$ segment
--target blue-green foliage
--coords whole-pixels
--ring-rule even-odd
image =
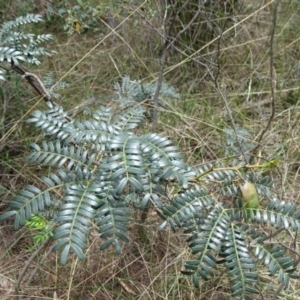
[[[26,33],[24,29],[26,24],[37,23],[42,21],[42,17],[39,15],[29,14],[24,17],[19,17],[12,21],[6,22],[1,25],[0,32],[0,62],[6,62],[10,64],[18,65],[19,61],[35,64],[40,64],[38,57],[44,55],[51,55],[51,51],[47,51],[46,47],[39,45],[53,38],[51,34],[46,34],[36,35],[32,33]],[[4,74],[1,69],[0,79],[5,80]]]
[[[115,97],[120,104],[121,110],[117,111],[107,107],[100,107],[84,120],[70,120],[63,108],[48,101],[49,110],[43,111],[34,111],[28,121],[43,132],[46,139],[39,144],[33,144],[27,162],[47,166],[47,175],[41,177],[44,187],[28,185],[17,194],[8,204],[10,210],[1,216],[0,221],[13,216],[15,230],[21,227],[35,215],[47,215],[49,220],[56,225],[52,237],[55,242],[53,250],[61,250],[61,263],[65,264],[71,252],[81,259],[85,258],[85,251],[92,224],[98,225],[99,235],[103,240],[101,251],[113,245],[117,253],[121,254],[122,242],[130,242],[127,232],[133,209],[144,209],[150,206],[154,207],[163,221],[158,229],[163,230],[168,223],[173,231],[181,228],[190,236],[187,241],[193,257],[186,262],[184,273],[193,276],[194,285],[198,286],[200,278],[207,280],[216,272],[220,257],[224,257],[223,263],[228,270],[232,287],[232,295],[249,300],[250,295],[257,292],[256,286],[259,276],[256,270],[256,261],[272,262],[269,272],[272,276],[278,274],[278,281],[288,285],[290,278],[295,278],[294,260],[289,256],[279,257],[278,253],[285,254],[284,247],[270,248],[264,245],[266,234],[257,230],[257,223],[294,230],[300,230],[300,213],[295,206],[274,200],[270,189],[273,183],[269,176],[263,177],[258,173],[247,172],[247,164],[237,161],[230,166],[224,162],[208,163],[196,168],[187,165],[177,146],[169,139],[155,133],[137,134],[134,129],[141,126],[146,110],[140,103],[142,96],[137,97],[142,88],[140,83],[125,77],[121,84],[117,85]],[[244,224],[248,212],[238,205],[241,187],[244,181],[252,181],[260,195],[271,201],[269,206],[250,213],[250,223],[245,228]],[[168,191],[171,186],[177,190],[170,201]],[[220,202],[214,195],[223,195],[228,201]],[[172,94],[166,92],[167,98]],[[256,245],[249,247],[249,243]]]
[[[129,242],[128,225],[132,217],[132,209],[155,209],[163,221],[158,230],[163,230],[168,224],[174,232],[180,227],[188,236],[187,242],[191,252],[191,257],[185,264],[184,273],[192,276],[194,284],[198,286],[201,279],[207,280],[216,273],[219,264],[224,264],[229,276],[232,296],[241,299],[251,299],[251,295],[259,292],[258,282],[262,285],[257,268],[258,262],[267,265],[269,276],[277,276],[277,281],[287,287],[291,278],[297,278],[294,259],[283,246],[270,247],[265,241],[269,238],[266,231],[260,229],[265,226],[294,231],[300,230],[300,212],[295,205],[276,200],[271,189],[273,182],[269,176],[264,176],[256,166],[247,165],[243,160],[229,163],[227,159],[217,162],[208,162],[196,168],[187,164],[177,146],[168,138],[155,133],[142,133],[142,123],[147,111],[146,101],[152,101],[157,84],[144,84],[139,81],[131,81],[129,77],[124,77],[121,84],[115,84],[116,91],[114,98],[119,105],[117,109],[101,106],[82,120],[71,119],[63,108],[47,97],[48,110],[42,111],[38,110],[33,112],[27,122],[39,129],[45,136],[41,142],[31,144],[31,152],[27,158],[27,163],[40,165],[44,173],[39,186],[29,185],[20,190],[8,203],[9,210],[0,216],[0,221],[13,217],[15,229],[35,223],[35,216],[43,216],[43,221],[51,223],[51,228],[44,234],[39,236],[38,241],[50,238],[54,240],[53,250],[61,250],[61,263],[66,264],[70,253],[74,253],[79,259],[84,259],[91,226],[96,226],[103,242],[100,249],[104,250],[113,245],[119,255],[122,250],[122,242]],[[38,50],[33,55],[23,49],[11,32],[15,27],[40,20],[39,16],[28,16],[2,26],[1,40],[9,44],[7,52],[2,46],[1,60],[14,64],[21,60],[29,62],[36,62],[35,55],[48,53]],[[253,184],[261,198],[261,203],[268,203],[264,207],[249,211],[242,206],[240,189],[246,181]],[[158,99],[167,103],[169,98],[179,98],[173,89],[164,84]],[[52,82],[49,76],[45,84],[53,92],[50,87]],[[37,218],[38,223],[42,220]]]
[[[132,101],[136,104],[135,102],[140,102],[148,100],[148,101],[152,100],[155,93],[157,87],[157,83],[150,83],[144,84],[138,80],[131,80],[129,76],[124,76],[121,83],[115,83],[114,87],[116,90],[116,94],[121,106],[128,105]],[[160,95],[163,96],[162,100],[166,97],[176,99],[180,98],[179,94],[174,90],[174,88],[164,83],[163,83],[160,90]],[[125,97],[126,101],[123,101]]]

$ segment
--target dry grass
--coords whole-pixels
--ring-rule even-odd
[[[218,75],[218,81],[232,111],[235,122],[252,133],[254,142],[270,116],[270,95],[269,36],[272,23],[272,15],[268,7],[263,8],[263,1],[245,1],[241,12],[237,17],[237,23],[229,22],[219,44],[215,36],[209,41],[192,50],[187,58],[173,50],[169,55],[164,73],[165,80],[174,85],[183,95],[181,100],[173,103],[174,111],[166,111],[160,114],[159,131],[173,138],[180,146],[190,164],[198,164],[205,161],[218,159],[224,156],[224,131],[232,125],[210,74]],[[167,230],[157,233],[158,218],[154,214],[145,224],[131,223],[131,243],[123,246],[123,254],[119,258],[111,251],[99,252],[100,242],[97,237],[91,236],[86,260],[81,262],[71,257],[67,266],[60,266],[58,254],[49,251],[49,246],[30,266],[23,279],[20,290],[24,299],[127,299],[208,299],[221,300],[230,299],[230,291],[227,277],[221,273],[198,290],[194,288],[191,279],[180,274],[184,262],[190,254],[186,248],[184,235],[171,233]],[[159,29],[162,21],[158,18],[142,19],[137,11],[131,10],[126,17],[116,20],[120,24],[114,31],[102,24],[104,35],[98,42],[93,34],[76,34],[69,37],[55,24],[48,24],[57,38],[51,46],[59,53],[43,61],[41,67],[30,70],[40,75],[52,71],[57,80],[66,80],[71,86],[62,91],[61,105],[70,109],[90,97],[111,94],[114,83],[127,74],[136,79],[151,81],[158,79],[159,61],[162,49],[161,37],[150,27],[149,22]],[[280,1],[274,48],[274,68],[276,76],[276,114],[271,127],[262,142],[260,156],[261,161],[279,157],[282,161],[278,169],[273,171],[278,195],[282,195],[283,199],[300,204],[299,179],[299,84],[299,40],[298,36],[300,5],[293,1]],[[0,179],[0,191],[3,200],[1,210],[5,209],[4,203],[20,187],[32,179],[39,185],[39,171],[22,163],[29,142],[37,139],[37,133],[21,122],[36,106],[43,107],[43,103],[34,98],[20,79],[13,77],[11,85],[2,89],[3,97]],[[0,267],[0,299],[14,299],[14,285],[22,268],[31,255],[26,249],[32,246],[32,233],[24,229],[15,233],[9,223],[1,224]],[[297,282],[292,282],[290,290],[291,298],[284,295],[280,299],[300,299]],[[184,42],[179,40],[179,45],[184,51]],[[200,65],[194,59],[201,60]],[[11,7],[7,12],[12,14]]]

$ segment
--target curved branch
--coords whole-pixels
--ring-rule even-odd
[[[40,247],[35,250],[30,257],[26,263],[20,274],[15,286],[15,299],[17,300],[21,300],[23,296],[19,295],[19,291],[20,285],[27,270],[32,262],[35,258],[35,257],[39,255],[39,254],[47,245],[50,240],[50,238],[49,238],[43,242],[40,246]]]
[[[255,156],[255,154],[261,145],[261,142],[264,136],[267,132],[268,131],[275,116],[276,98],[276,92],[275,94],[276,87],[274,69],[274,39],[276,30],[277,18],[277,13],[279,2],[280,1],[275,1],[274,4],[272,14],[272,26],[270,34],[270,53],[269,51],[270,59],[269,63],[270,73],[270,80],[271,102],[271,114],[269,118],[268,122],[266,126],[261,132],[256,142],[257,143],[255,147],[249,152],[253,154],[252,156],[252,160]]]

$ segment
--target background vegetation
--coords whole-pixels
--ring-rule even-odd
[[[47,42],[48,47],[57,52],[50,57],[42,57],[40,65],[32,66],[26,65],[29,71],[52,82],[66,82],[65,88],[59,91],[61,97],[55,100],[73,115],[79,115],[84,108],[95,108],[102,104],[113,105],[108,96],[114,92],[114,83],[119,82],[126,75],[145,82],[153,82],[162,79],[172,85],[181,96],[180,100],[169,100],[172,107],[159,114],[157,121],[147,124],[145,131],[155,131],[171,138],[179,146],[189,165],[199,165],[236,154],[237,145],[233,132],[234,128],[247,139],[246,149],[256,147],[255,155],[251,156],[252,164],[276,161],[274,168],[265,171],[275,179],[274,190],[281,199],[299,205],[299,140],[298,136],[299,94],[299,22],[300,2],[291,0],[265,1],[157,1],[89,1],[22,1],[13,0],[0,2],[1,23],[29,13],[40,13],[46,22],[29,27],[36,34],[51,33],[54,39]],[[160,220],[155,212],[151,212],[145,224],[133,224],[130,233],[131,242],[123,247],[123,256],[116,256],[113,251],[98,252],[101,242],[97,237],[90,240],[87,258],[83,261],[74,258],[65,266],[60,266],[58,253],[48,250],[32,262],[22,282],[23,299],[231,299],[226,276],[216,275],[199,289],[195,289],[191,278],[181,275],[180,271],[189,254],[185,234],[157,230]],[[45,102],[35,95],[23,78],[10,71],[5,82],[1,82],[0,139],[0,178],[1,212],[6,209],[5,203],[22,187],[33,180],[39,185],[40,171],[38,167],[24,164],[24,156],[28,154],[28,144],[38,141],[40,133],[24,122],[33,110],[45,108]],[[1,299],[13,298],[16,281],[26,262],[35,250],[36,230],[27,225],[19,231],[14,231],[11,222],[1,223],[0,276]],[[292,281],[287,291],[280,290],[269,298],[300,299],[298,282]],[[298,243],[296,236],[293,248],[297,253]],[[281,235],[280,241],[289,240],[289,236]],[[270,284],[278,284],[275,278]]]

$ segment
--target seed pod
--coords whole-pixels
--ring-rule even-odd
[[[248,182],[246,182],[241,188],[243,204],[244,208],[254,210],[258,208],[259,206],[259,199],[256,188],[255,187],[252,183]],[[250,215],[250,211],[248,210],[247,215],[247,220],[248,220]]]

